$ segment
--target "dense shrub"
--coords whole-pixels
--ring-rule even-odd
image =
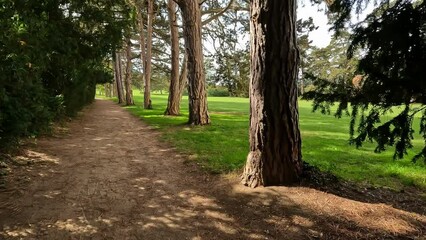
[[[208,96],[221,97],[226,97],[230,96],[228,89],[227,89],[223,87],[215,87],[213,88],[209,88],[208,91]]]
[[[96,83],[104,83],[112,79],[112,72],[107,66],[107,58],[118,46],[122,38],[122,31],[129,23],[126,17],[117,17],[120,13],[124,16],[129,16],[127,6],[124,0],[113,1],[105,0],[97,1],[95,5],[87,1],[71,0],[65,2],[53,0],[41,0],[39,1],[4,1],[0,10],[0,24],[2,32],[0,38],[0,150],[16,146],[20,138],[37,135],[48,128],[52,121],[56,120],[65,115],[73,115],[85,105],[89,103],[94,99]]]

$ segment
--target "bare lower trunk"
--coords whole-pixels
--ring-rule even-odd
[[[250,118],[250,150],[242,178],[242,183],[251,187],[288,184],[296,183],[300,178],[302,172],[301,141],[298,121],[297,88],[296,82],[298,70],[298,51],[296,47],[296,34],[295,30],[296,14],[296,4],[295,0],[284,1],[280,0],[251,0],[251,72],[250,107],[251,111]]]
[[[116,85],[117,89],[118,101],[119,104],[124,103],[124,96],[122,79],[122,75],[121,58],[121,54],[117,52],[115,55],[115,77]]]
[[[112,95],[113,97],[117,97],[117,85],[115,79],[114,80],[112,84]]]
[[[169,21],[171,32],[171,74],[169,90],[168,104],[164,115],[175,115],[175,116],[180,114],[180,100],[181,96],[179,96],[180,85],[179,78],[179,35],[177,23],[176,6],[175,2],[172,0],[168,0],[168,7]]]
[[[188,58],[188,82],[189,118],[188,123],[192,125],[202,125],[209,124],[210,120],[207,107],[207,97],[206,92],[204,67],[202,47],[201,28],[201,13],[198,1],[190,0],[181,0],[177,2],[182,12],[184,26],[184,35],[186,51]]]
[[[153,0],[148,0],[148,16],[147,29],[146,50],[145,62],[146,64],[144,71],[145,69],[145,79],[144,100],[144,108],[147,109],[152,109],[152,103],[150,95],[151,91],[151,69],[152,47],[152,43],[153,19],[154,15],[153,10]]]
[[[185,88],[188,84],[188,71],[187,64],[188,66],[187,59],[187,55],[185,54],[182,64],[180,73],[179,78],[179,90],[178,94],[179,98],[178,99],[179,103],[178,103],[180,106],[180,102],[182,98],[183,92]]]
[[[131,43],[130,38],[129,36],[126,40],[126,45],[127,43],[126,50],[126,66],[125,79],[126,99],[126,105],[134,105],[132,89],[132,71],[131,52]]]

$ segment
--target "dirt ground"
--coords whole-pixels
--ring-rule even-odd
[[[426,239],[426,222],[425,203],[408,193],[394,194],[407,197],[399,198],[376,189],[358,190],[349,185],[341,185],[328,189],[320,184],[307,184],[295,187],[274,187],[250,189],[239,184],[238,176],[209,175],[165,143],[158,140],[160,134],[112,102],[99,99],[83,112],[81,116],[69,123],[67,129],[51,137],[42,138],[28,148],[15,164],[9,164],[9,174],[5,176],[6,183],[0,191],[0,239],[243,239]]]

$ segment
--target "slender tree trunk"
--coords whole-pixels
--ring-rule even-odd
[[[251,187],[288,184],[296,183],[300,178],[302,171],[301,140],[298,122],[297,87],[296,81],[298,70],[298,55],[295,26],[296,22],[296,0],[251,0],[251,51],[250,128],[250,149],[242,178],[242,183]]]
[[[179,78],[179,90],[178,94],[179,98],[177,99],[178,101],[177,105],[178,104],[180,107],[180,102],[182,98],[183,92],[188,83],[188,71],[187,64],[188,66],[187,60],[187,56],[185,53],[184,58],[182,64],[180,73]]]
[[[141,0],[135,4],[135,5],[137,9],[137,14],[138,20],[139,32],[140,42],[139,40],[140,46],[140,55],[142,66],[142,72],[143,70],[142,78],[144,86],[144,97],[145,97],[146,81],[146,64],[147,66],[146,57],[146,46],[145,35],[144,31],[145,27],[143,14],[144,6],[144,1],[146,0]],[[145,98],[144,99],[144,104],[145,102]]]
[[[124,96],[122,78],[122,74],[121,59],[121,55],[118,51],[115,55],[115,78],[116,82],[118,99],[118,103],[120,104],[124,103]]]
[[[304,68],[303,61],[300,61],[300,80],[299,78],[300,82],[300,95],[301,97],[304,93],[304,81],[303,72],[304,74],[303,70]]]
[[[134,105],[132,89],[132,71],[131,52],[131,44],[130,37],[127,37],[126,42],[126,66],[125,79],[126,99],[126,105]]]
[[[189,119],[188,123],[192,125],[204,125],[210,123],[210,118],[208,113],[206,88],[202,47],[201,28],[201,12],[198,1],[192,0],[178,0],[178,4],[182,12],[184,27],[184,35],[186,51],[188,58],[188,83],[189,89],[188,93],[189,107]]]
[[[123,103],[127,102],[126,101],[125,84],[125,80],[126,70],[125,72],[126,67],[125,64],[127,64],[127,58],[125,62],[124,61],[122,55],[123,57],[123,52],[121,52],[120,55],[120,74],[121,84],[121,88],[123,92]]]
[[[146,64],[144,71],[145,69],[145,79],[144,100],[144,108],[147,109],[152,109],[152,103],[150,95],[151,89],[151,68],[152,48],[152,44],[153,22],[154,15],[153,8],[153,0],[148,0],[148,16],[147,29],[146,50],[146,54],[145,58]]]
[[[171,33],[171,74],[169,92],[168,100],[168,104],[164,115],[174,115],[176,116],[180,114],[180,100],[181,96],[179,94],[180,87],[179,76],[179,35],[177,23],[176,5],[174,0],[168,0],[168,9],[169,21]]]
[[[114,80],[112,84],[112,95],[113,97],[117,97],[117,85],[114,77]]]

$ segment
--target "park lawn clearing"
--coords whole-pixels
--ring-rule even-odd
[[[311,102],[299,100],[300,125],[302,136],[302,152],[304,161],[342,179],[356,182],[362,185],[370,185],[390,188],[396,190],[401,190],[405,187],[415,187],[426,191],[426,166],[421,160],[414,164],[411,160],[415,153],[420,151],[424,143],[417,132],[413,141],[414,148],[409,150],[407,156],[400,160],[393,160],[393,148],[381,153],[374,153],[375,143],[367,143],[358,149],[348,144],[349,133],[349,117],[343,116],[340,120],[332,115],[325,115],[318,113],[313,113]],[[224,97],[209,97],[207,101],[212,122],[211,126],[190,126],[186,125],[188,110],[188,104],[187,97],[183,97],[181,108],[182,115],[176,117],[164,116],[168,95],[152,94],[153,110],[147,110],[142,107],[143,96],[137,89],[134,93],[136,106],[126,107],[131,113],[142,118],[145,122],[161,131],[163,139],[171,143],[181,152],[186,154],[208,170],[215,173],[221,173],[238,171],[244,166],[249,147],[248,139],[249,113],[249,100],[244,98]]]

